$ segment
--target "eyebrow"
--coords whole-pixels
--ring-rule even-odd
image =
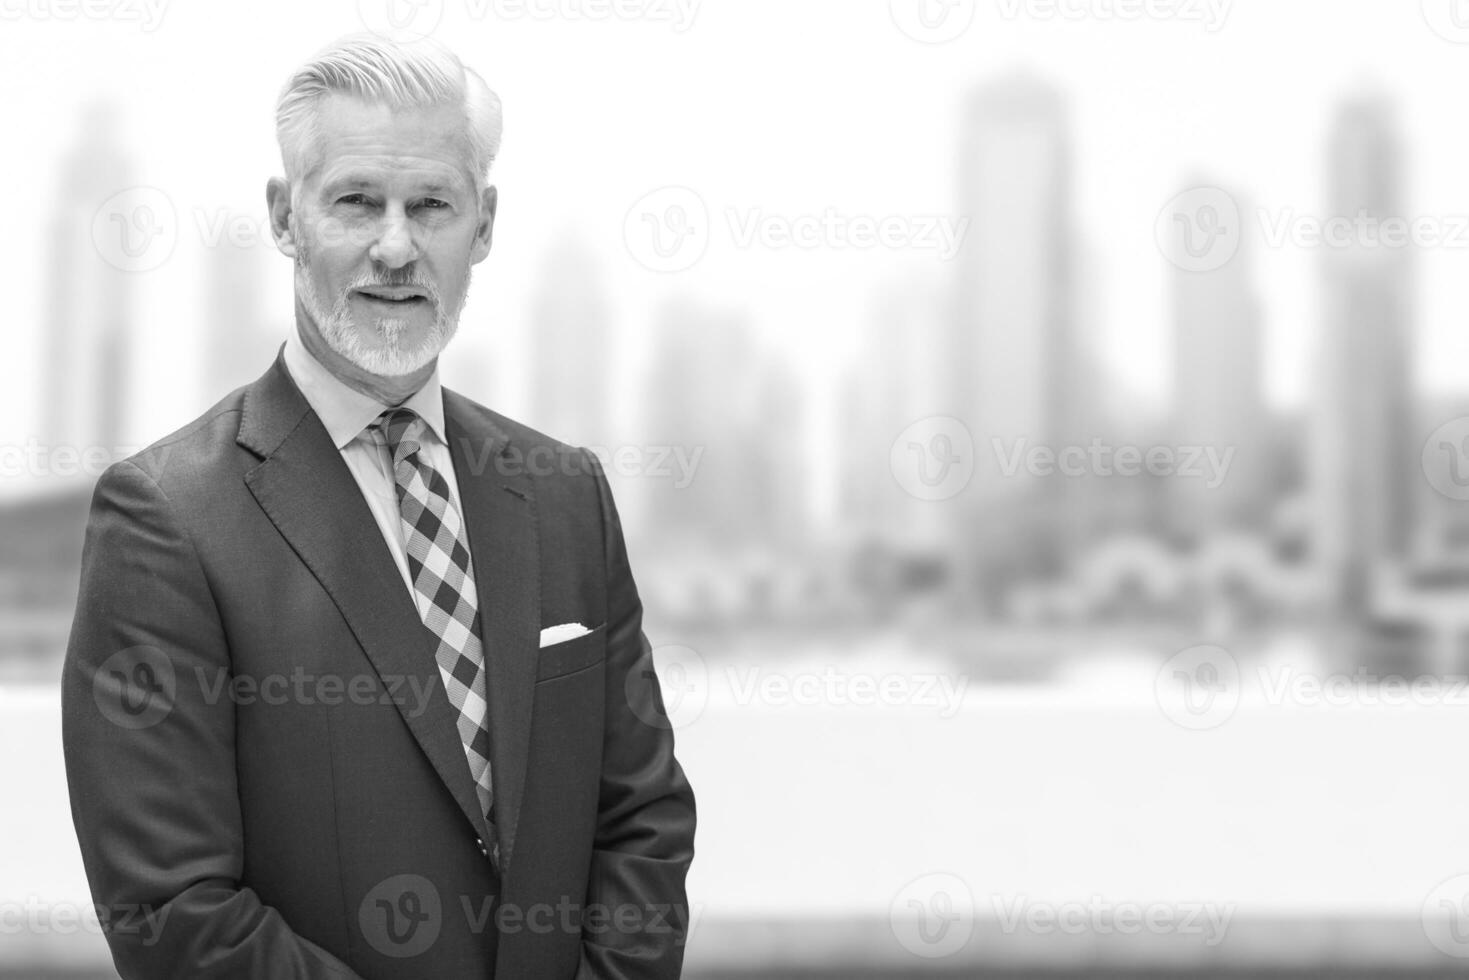
[[[382,183],[376,179],[358,176],[347,176],[339,178],[335,178],[323,184],[322,193],[326,196],[333,196],[345,191],[371,189],[375,189]],[[434,180],[420,185],[414,185],[414,194],[447,195],[462,192],[462,188],[453,183]]]

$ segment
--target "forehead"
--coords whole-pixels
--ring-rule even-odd
[[[472,186],[470,155],[464,112],[455,106],[397,109],[335,92],[324,97],[317,108],[311,179],[319,185],[348,181],[360,182],[427,181],[467,189]]]

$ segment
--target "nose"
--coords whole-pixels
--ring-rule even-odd
[[[386,208],[379,234],[369,250],[369,257],[387,268],[399,269],[418,258],[419,250],[402,204],[395,203]]]

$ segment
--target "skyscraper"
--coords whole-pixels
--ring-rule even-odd
[[[787,545],[806,527],[810,483],[806,470],[809,452],[804,405],[795,375],[771,352],[758,346],[745,313],[706,307],[679,297],[663,305],[656,324],[649,378],[644,385],[648,418],[638,428],[650,453],[677,452],[698,466],[686,486],[671,477],[650,474],[636,483],[645,486],[660,534],[668,539],[744,546]]]
[[[1064,534],[1054,521],[1066,495],[1062,477],[1002,472],[997,455],[1013,453],[1017,445],[1053,448],[1085,442],[1085,409],[1078,401],[1086,369],[1073,318],[1073,231],[1069,125],[1063,97],[1049,85],[1022,73],[991,82],[975,92],[965,107],[959,147],[959,191],[962,214],[970,223],[956,263],[956,302],[949,341],[950,373],[945,386],[950,411],[969,425],[978,455],[973,484],[967,491],[973,528],[968,538],[987,563],[1001,561],[1048,571],[1060,560]]]
[[[133,184],[132,167],[120,146],[112,107],[97,103],[86,110],[77,143],[60,160],[53,222],[48,230],[47,303],[40,438],[49,447],[101,447],[111,452],[119,446],[127,404],[125,382],[129,372],[128,351],[132,335],[133,274],[108,263],[94,241],[94,223],[99,209],[110,197]]]
[[[266,261],[280,259],[269,241],[236,242],[223,234],[206,253],[205,264],[205,396],[210,402],[259,377],[270,364],[285,337],[281,329],[270,330],[271,321],[290,322],[289,307],[283,306],[267,293]],[[266,311],[280,306],[282,316],[270,317]]]
[[[1215,488],[1198,479],[1176,478],[1169,487],[1173,501],[1170,529],[1180,540],[1196,542],[1228,531],[1261,530],[1266,519],[1269,465],[1263,386],[1263,362],[1261,312],[1252,272],[1251,225],[1241,217],[1239,247],[1222,267],[1196,272],[1176,264],[1170,266],[1170,292],[1173,335],[1173,434],[1179,446],[1208,448],[1222,454],[1233,451],[1227,476]],[[1187,187],[1208,187],[1206,180],[1193,180]],[[1241,216],[1249,211],[1236,196]]]
[[[532,361],[529,424],[557,438],[582,444],[611,445],[615,435],[607,380],[609,376],[611,314],[602,269],[595,254],[571,236],[559,240],[547,257],[530,313]]]
[[[1412,434],[1411,323],[1410,286],[1412,246],[1387,247],[1376,240],[1376,230],[1383,219],[1405,217],[1402,199],[1402,153],[1394,108],[1380,95],[1350,98],[1339,110],[1330,133],[1327,218],[1358,228],[1348,244],[1324,247],[1320,387],[1316,404],[1313,473],[1317,526],[1314,545],[1329,599],[1343,612],[1367,609],[1373,573],[1406,558],[1412,532],[1415,480],[1420,472]]]
[[[959,500],[922,501],[908,494],[893,474],[889,451],[894,440],[919,420],[952,412],[942,387],[953,367],[943,347],[951,300],[943,270],[936,269],[929,275],[914,277],[886,289],[872,301],[854,362],[838,391],[839,461],[843,475],[836,492],[842,532],[854,538],[913,548],[940,549],[956,544],[951,526]]]

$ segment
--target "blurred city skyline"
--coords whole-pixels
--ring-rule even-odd
[[[646,271],[680,274],[697,267],[721,231],[750,247],[811,240],[816,248],[861,248],[892,239],[931,256],[918,272],[855,284],[869,311],[849,332],[828,385],[758,323],[758,309],[704,298],[673,277],[644,323],[614,289],[616,261],[568,226],[534,262],[523,322],[496,326],[521,339],[526,358],[510,363],[468,323],[442,360],[445,382],[511,416],[629,463],[612,467],[634,546],[654,552],[653,593],[691,616],[720,589],[721,564],[696,557],[709,544],[725,548],[723,563],[787,592],[786,602],[848,586],[873,547],[895,552],[900,565],[872,574],[925,575],[902,562],[939,563],[940,590],[986,617],[1051,619],[1080,602],[1094,609],[1122,588],[1172,595],[1188,571],[1161,549],[1206,549],[1212,576],[1239,575],[1289,617],[1374,607],[1384,573],[1403,578],[1415,561],[1456,557],[1455,521],[1433,506],[1429,456],[1417,457],[1428,432],[1451,419],[1413,377],[1423,302],[1415,271],[1427,246],[1469,238],[1469,223],[1447,214],[1426,227],[1441,238],[1422,241],[1407,200],[1411,149],[1394,96],[1385,90],[1346,92],[1330,107],[1319,214],[1269,213],[1219,171],[1161,189],[1151,231],[1165,286],[1169,399],[1147,412],[1106,355],[1100,295],[1125,286],[1106,279],[1076,201],[1076,175],[1092,169],[1077,147],[1075,106],[1062,86],[1031,69],[977,79],[958,114],[953,204],[918,216],[720,216],[696,190],[674,185],[647,194],[623,216],[623,249]],[[81,486],[162,413],[146,407],[138,291],[192,242],[204,260],[195,317],[210,324],[190,351],[196,380],[170,398],[185,419],[262,371],[289,328],[289,263],[277,261],[259,214],[181,208],[124,148],[106,102],[90,104],[61,163],[48,245],[41,429],[14,446],[40,447],[41,468],[62,469],[50,446],[91,453],[62,485]],[[1289,411],[1269,401],[1266,378],[1271,336],[1283,329],[1260,285],[1262,261],[1287,246],[1317,253],[1309,287],[1320,309],[1307,403]],[[965,480],[935,495],[912,472],[965,453]],[[1167,453],[1165,472],[1113,473],[1117,451]],[[769,562],[826,550],[808,581]],[[1374,239],[1384,221],[1411,224],[1413,241],[1387,248]],[[1088,575],[1110,577],[1087,599],[1074,590]],[[1070,454],[1085,472],[1054,473],[1056,458]]]
[[[541,329],[549,318],[588,315],[575,329],[592,358],[648,370],[664,310],[682,304],[744,318],[753,342],[818,385],[816,442],[829,443],[841,428],[839,391],[880,339],[879,316],[941,318],[950,293],[964,284],[961,248],[971,243],[974,180],[965,178],[962,141],[973,136],[960,106],[950,128],[959,135],[940,208],[890,216],[826,206],[785,213],[718,207],[710,196],[691,192],[708,217],[710,241],[735,251],[881,252],[883,248],[851,244],[853,226],[903,220],[906,252],[891,254],[890,272],[843,290],[864,312],[846,324],[813,323],[803,332],[771,324],[755,293],[726,297],[709,288],[705,255],[667,270],[654,269],[644,248],[626,239],[640,219],[661,223],[666,192],[690,190],[680,184],[651,189],[617,222],[621,248],[608,250],[603,228],[563,222],[538,234],[545,247],[530,254],[503,243],[480,268],[461,332],[444,357],[444,373],[500,409],[575,442],[636,438],[639,410],[619,399],[612,418],[602,418],[605,390],[590,391],[593,410],[582,412],[571,401],[554,407],[545,392],[544,354],[557,348]],[[29,250],[50,259],[62,227],[80,237],[68,247],[85,253],[83,232],[126,235],[119,209],[160,200],[171,218],[161,259],[149,258],[110,279],[115,319],[128,310],[129,405],[87,444],[143,445],[258,373],[247,358],[278,346],[291,326],[290,265],[267,239],[263,206],[206,204],[167,193],[123,137],[117,103],[95,96],[78,109],[60,153],[49,201],[51,250]],[[1228,263],[1252,298],[1258,321],[1250,326],[1260,403],[1272,411],[1303,411],[1314,401],[1313,374],[1325,343],[1322,308],[1300,322],[1281,314],[1292,302],[1267,288],[1285,254],[1307,260],[1293,287],[1314,305],[1326,299],[1317,266],[1332,249],[1320,243],[1320,225],[1334,213],[1327,201],[1267,208],[1246,182],[1224,168],[1192,166],[1153,193],[1154,209],[1135,214],[1128,225],[1152,239],[1146,261],[1160,301],[1148,328],[1158,341],[1138,348],[1117,345],[1113,293],[1137,293],[1143,284],[1106,276],[1106,230],[1083,219],[1079,202],[1095,168],[1076,147],[1085,119],[1076,110],[1074,93],[1043,72],[1022,67],[969,82],[965,96],[1029,87],[1054,102],[1058,140],[1064,140],[1066,174],[1053,185],[1055,219],[1064,223],[1052,240],[1067,255],[1065,278],[1054,283],[1074,309],[1076,350],[1090,373],[1069,384],[1102,386],[1093,393],[1115,413],[1153,422],[1167,417],[1177,404],[1175,269],[1157,239],[1154,226],[1179,205],[1173,195],[1217,188],[1240,211],[1241,256]],[[1381,103],[1406,147],[1394,215],[1433,223],[1438,240],[1404,249],[1420,256],[1405,283],[1416,295],[1409,375],[1422,396],[1449,400],[1469,392],[1469,364],[1425,373],[1419,365],[1436,345],[1427,326],[1461,296],[1424,285],[1421,268],[1446,253],[1469,252],[1468,211],[1413,207],[1410,166],[1419,155],[1392,89],[1370,88],[1342,93],[1321,108],[1322,121],[1361,99]],[[40,307],[39,330],[19,333],[17,347],[37,364],[56,357],[70,340],[49,327],[68,298],[65,276],[43,275],[49,289],[23,291],[21,298]],[[55,374],[55,363],[6,391],[10,433],[56,432],[57,418],[46,418],[49,392],[36,387]],[[184,324],[226,316],[220,330],[181,330],[149,315],[160,303]],[[168,385],[157,386],[159,331],[177,342]],[[1282,345],[1300,346],[1304,354],[1288,385],[1279,381]],[[558,279],[567,267],[590,278],[586,298],[565,294]],[[188,265],[190,293],[160,298],[157,287],[176,278],[178,265]],[[498,303],[510,296],[516,313],[488,324],[475,301]],[[1129,358],[1153,365],[1159,382],[1151,391],[1124,367]],[[220,310],[221,281],[252,294]],[[529,267],[529,274],[512,283],[501,281],[496,263]],[[630,300],[622,273],[630,264],[646,283]],[[827,342],[832,356],[808,360],[801,349],[814,339]],[[1325,178],[1330,133],[1311,152]],[[784,240],[810,230],[815,245]],[[597,378],[584,372],[574,382],[583,389]],[[8,481],[2,492],[12,493],[25,482]]]
[[[464,54],[500,85],[509,109],[506,149],[496,168],[504,202],[498,248],[481,273],[458,348],[490,345],[513,364],[533,346],[526,332],[538,265],[573,228],[603,260],[629,348],[636,352],[670,291],[682,289],[708,305],[745,307],[755,329],[789,351],[827,398],[856,343],[869,294],[856,281],[895,288],[933,273],[933,256],[920,250],[739,248],[723,226],[702,261],[675,276],[651,273],[627,255],[621,239],[624,215],[643,195],[661,186],[692,186],[716,218],[753,209],[788,219],[833,208],[848,216],[957,213],[959,184],[954,166],[964,99],[976,82],[1024,69],[1053,82],[1068,105],[1077,160],[1074,187],[1079,249],[1094,268],[1095,340],[1129,402],[1159,412],[1168,394],[1166,270],[1152,241],[1152,221],[1172,194],[1200,172],[1271,212],[1318,215],[1331,108],[1361,75],[1393,78],[1392,89],[1407,93],[1401,122],[1410,147],[1410,214],[1469,214],[1469,203],[1456,179],[1469,156],[1452,115],[1446,72],[1459,48],[1436,35],[1420,10],[1367,5],[1271,12],[1273,31],[1261,30],[1259,11],[1236,5],[1216,32],[1186,23],[1014,18],[977,22],[953,45],[922,45],[903,35],[883,7],[834,20],[806,11],[786,11],[794,38],[764,37],[773,64],[743,87],[749,112],[717,94],[668,92],[639,108],[623,137],[637,152],[600,152],[619,125],[595,93],[555,86],[517,92],[518,69],[546,38],[539,24],[512,20],[463,36]],[[263,178],[279,169],[268,121],[271,98],[289,66],[309,51],[270,50],[217,93],[223,109],[196,118],[201,137],[223,124],[229,129],[198,146],[164,122],[196,115],[203,103],[156,75],[163,59],[178,73],[206,63],[169,47],[170,59],[139,58],[139,45],[173,45],[168,20],[148,35],[87,23],[68,24],[68,41],[96,54],[85,71],[51,79],[44,64],[29,66],[56,92],[62,120],[108,88],[87,73],[122,72],[158,100],[122,100],[117,123],[146,183],[165,189],[187,221],[215,229],[226,214],[261,220]],[[186,357],[203,339],[161,324],[181,306],[197,307],[204,253],[193,230],[167,268],[137,278],[144,333],[139,356],[148,394],[133,441],[144,441],[213,396],[194,378],[160,374],[165,348]],[[592,73],[609,57],[600,37],[627,62],[615,90],[623,98],[646,96],[644,59],[655,53],[669,73],[702,56],[726,65],[735,43],[704,48],[698,30],[706,23],[740,42],[768,19],[708,4],[682,34],[649,22],[574,24],[555,39],[569,57],[585,57]],[[1264,392],[1271,406],[1305,405],[1316,323],[1312,249],[1290,246],[1257,254],[1259,286],[1267,310]],[[1455,354],[1469,299],[1454,287],[1464,250],[1433,249],[1416,270],[1424,292],[1416,370],[1428,392],[1453,393],[1466,387]],[[795,66],[781,53],[818,22],[848,41],[831,52],[841,65],[878,57],[894,69],[879,80],[832,72],[773,112]],[[78,137],[71,125],[32,127],[32,106],[8,106],[18,131],[34,131],[38,160],[57,159]],[[1305,77],[1289,76],[1275,46],[1300,45],[1303,21],[1332,55]],[[274,324],[288,323],[288,261],[264,259],[273,288],[264,308]],[[50,169],[23,163],[26,184],[40,193],[19,203],[21,223],[50,204]],[[32,419],[39,394],[28,378],[4,394],[7,419]],[[692,156],[686,138],[649,128],[644,116],[663,119],[688,135],[716,133],[713,158]],[[494,376],[500,403],[525,405],[524,377],[505,369]],[[321,40],[362,23],[302,12],[301,38],[319,24]],[[27,277],[40,271],[39,255],[0,242],[0,256]],[[1235,79],[1209,65],[1248,51],[1255,76]],[[822,152],[806,153],[817,133],[801,131],[799,117],[820,99]],[[43,310],[25,295],[17,308],[22,321],[39,322]],[[1369,36],[1398,41],[1390,70]],[[39,356],[40,335],[24,332],[17,354]],[[60,24],[16,23],[42,42]],[[1099,74],[1097,41],[1119,56]],[[993,58],[1001,27],[1016,51]],[[1140,66],[1124,56],[1142,46],[1150,55]],[[566,120],[563,133],[546,128],[552,118]],[[224,138],[231,154],[208,153]],[[230,22],[248,39],[255,26]],[[1044,33],[1047,46],[1023,43]]]
[[[680,753],[700,795],[700,851],[689,884],[708,914],[690,944],[690,977],[819,966],[904,976],[999,964],[1091,968],[1442,968],[1469,954],[1469,857],[1457,828],[1469,799],[1433,750],[1463,728],[1469,643],[1469,134],[1458,124],[1469,31],[1459,0],[1275,4],[1227,0],[952,0],[560,3],[433,0],[404,7],[483,73],[507,105],[495,242],[441,365],[444,384],[529,425],[627,461],[609,468]],[[0,451],[41,450],[41,470],[86,469],[159,438],[265,371],[292,325],[291,263],[264,236],[264,180],[280,170],[270,110],[287,72],[331,37],[373,26],[389,0],[213,7],[158,0],[145,23],[31,5],[3,12],[12,89],[0,117],[23,145],[0,164],[18,190],[0,257],[12,274],[14,383],[0,390]],[[6,471],[0,486],[0,720],[11,726],[6,772],[36,803],[0,811],[1,908],[41,907],[44,927],[12,935],[0,967],[102,962],[102,940],[49,928],[86,893],[66,814],[55,686],[74,600],[92,472],[59,479]],[[1122,935],[1122,914],[1201,908],[1239,919],[1205,940],[1183,928]],[[1066,933],[1004,918],[1014,909],[1061,913],[1100,906],[1106,914]]]

